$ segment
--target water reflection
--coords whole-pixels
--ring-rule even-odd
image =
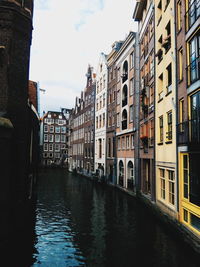
[[[36,231],[37,238],[35,242],[35,248],[37,252],[33,253],[33,257],[35,260],[34,266],[87,266],[91,267],[102,266],[114,267],[129,266],[167,267],[186,266],[192,267],[199,266],[197,257],[187,248],[186,248],[159,224],[151,214],[148,209],[130,197],[112,188],[97,185],[81,177],[76,177],[63,171],[51,170],[42,173],[40,178],[38,191]]]

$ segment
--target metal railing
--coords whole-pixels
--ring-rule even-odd
[[[198,149],[200,144],[200,118],[195,119],[189,120],[178,124],[177,126],[178,140],[177,140],[179,145],[181,144],[185,144],[193,147],[194,149],[196,145],[197,150]]]
[[[196,57],[196,53],[195,52],[189,57],[193,58],[193,59],[189,65],[188,65],[186,69],[187,69],[187,81],[188,85],[190,85],[194,83],[195,82],[200,79],[200,56]]]

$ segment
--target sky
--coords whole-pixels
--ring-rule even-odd
[[[116,41],[125,39],[129,32],[137,30],[137,25],[132,18],[135,0],[40,0],[35,0],[33,23],[33,36],[31,49],[30,68],[30,79],[39,83],[39,88],[44,89],[45,92],[40,91],[40,112],[51,110],[59,111],[61,107],[68,108],[73,108],[75,103],[76,96],[80,97],[80,93],[86,87],[86,72],[89,64],[96,70],[101,51],[107,54],[111,51],[112,44]]]

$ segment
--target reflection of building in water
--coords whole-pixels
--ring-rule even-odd
[[[105,214],[105,197],[98,194],[98,193],[94,188],[93,199],[93,208],[91,211],[91,234],[93,238],[91,246],[90,258],[92,263],[95,265],[98,261],[98,266],[104,266],[105,254],[106,245],[105,240],[106,229]]]

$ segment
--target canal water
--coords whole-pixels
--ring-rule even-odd
[[[147,208],[133,198],[114,188],[98,184],[79,176],[66,173],[66,170],[52,170],[42,170],[39,178],[34,233],[31,239],[32,244],[27,244],[20,248],[16,241],[17,256],[13,265],[7,265],[13,267],[32,266],[57,267],[78,266],[101,267],[105,266],[110,267],[124,267],[128,266],[139,267],[181,267],[185,266],[190,267],[195,267],[200,266],[200,262],[194,253],[180,241],[152,216]]]

